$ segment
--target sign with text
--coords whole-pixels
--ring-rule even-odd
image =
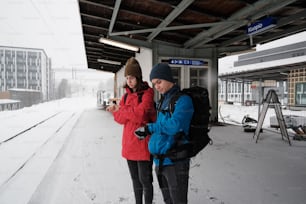
[[[266,18],[260,21],[256,22],[252,24],[247,27],[247,34],[249,35],[253,35],[259,33],[275,26],[276,24],[276,19],[272,17],[267,17],[269,18]]]
[[[184,65],[200,66],[208,65],[208,62],[203,60],[199,60],[185,59],[169,59],[169,64]]]

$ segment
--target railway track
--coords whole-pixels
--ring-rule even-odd
[[[24,168],[26,166],[41,152],[48,143],[58,136],[60,136],[62,131],[67,124],[77,116],[76,112],[69,112],[59,111],[42,119],[31,126],[27,127],[15,134],[8,136],[0,142],[0,165],[8,165],[5,172],[1,172],[0,177],[0,197],[1,195],[1,191],[5,189],[6,185],[18,175]]]
[[[49,120],[57,115],[61,113],[62,112],[58,112],[54,114],[39,122],[38,122],[35,124],[27,128],[12,136],[8,136],[8,138],[7,138],[2,141],[0,141],[0,145],[1,145],[8,142],[9,141],[19,136],[24,135],[24,133],[25,133],[36,127]]]

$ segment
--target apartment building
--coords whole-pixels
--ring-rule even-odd
[[[9,92],[14,89],[14,93],[23,91],[36,93],[39,92],[40,94],[40,101],[46,101],[50,100],[51,92],[51,81],[52,77],[51,68],[51,61],[43,49],[26,48],[16,47],[0,46],[0,92],[3,95],[8,95],[2,93]],[[37,102],[37,99],[34,100]]]

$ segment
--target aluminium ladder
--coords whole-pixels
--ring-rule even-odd
[[[290,141],[286,126],[283,115],[281,109],[281,105],[278,99],[278,97],[275,91],[276,90],[269,90],[267,94],[265,100],[264,98],[263,108],[260,114],[259,120],[257,124],[256,130],[254,134],[253,138],[256,137],[256,144],[259,138],[260,131],[262,127],[266,114],[267,111],[269,107],[273,107],[275,109],[276,115],[277,120],[280,127],[282,138],[283,141],[285,137],[288,140],[289,144],[290,145],[291,145],[291,141]]]

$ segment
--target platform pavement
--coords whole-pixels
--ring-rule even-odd
[[[304,203],[306,196],[303,192],[306,192],[306,142],[291,140],[292,146],[286,141],[282,140],[281,134],[275,130],[271,131],[265,129],[260,133],[258,143],[253,137],[254,133],[250,132],[244,132],[241,126],[226,125],[211,128],[211,136],[214,141],[214,145],[205,149],[201,158],[197,158],[201,164],[206,165],[203,169],[208,178],[204,179],[205,184],[205,188],[224,203],[231,203],[274,204],[300,204]]]
[[[189,204],[213,203],[224,204],[305,204],[306,196],[306,141],[292,141],[292,146],[282,140],[280,134],[263,130],[257,144],[253,138],[253,133],[245,133],[240,126],[225,125],[223,126],[213,126],[210,133],[214,143],[206,148],[191,161],[189,196]],[[59,155],[29,203],[85,203],[134,203],[130,178],[125,160],[120,156],[122,126],[115,123],[110,113],[96,109],[88,109],[83,113]],[[154,177],[154,200],[156,204],[162,203],[161,194]]]

